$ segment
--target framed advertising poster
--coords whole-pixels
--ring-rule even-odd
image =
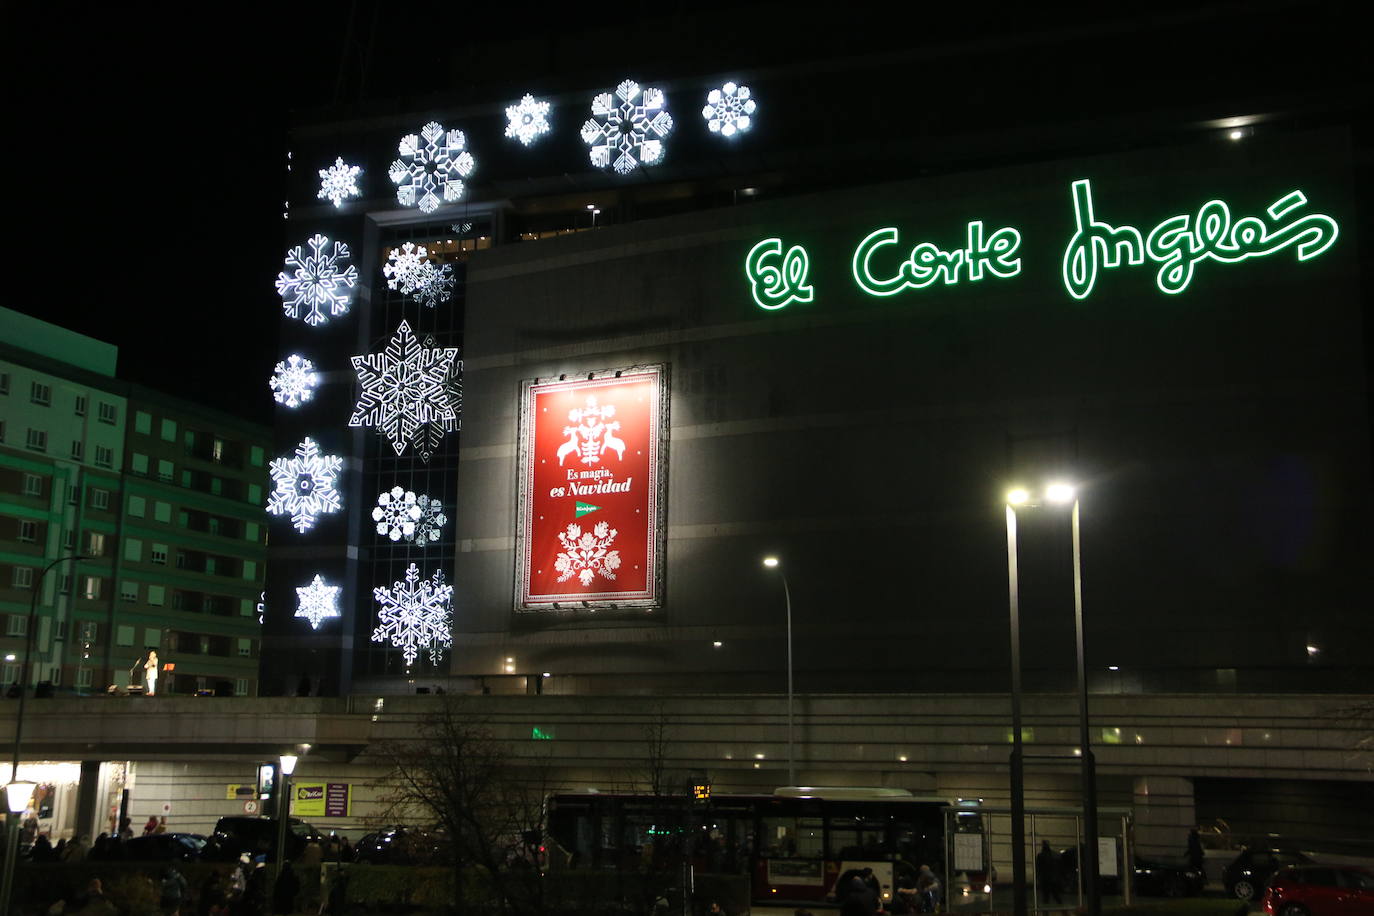
[[[524,381],[521,392],[515,606],[517,610],[573,610],[586,607],[652,607],[661,604],[665,534],[664,509],[667,463],[667,367],[655,365],[598,371],[573,377]]]

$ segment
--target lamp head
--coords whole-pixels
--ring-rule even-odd
[[[1030,492],[1024,488],[1017,487],[1008,491],[1006,495],[1006,503],[1013,506],[1019,506],[1027,504],[1030,499]]]
[[[292,775],[298,760],[298,756],[294,755],[285,754],[280,756],[280,765],[282,773],[288,776]]]
[[[1045,495],[1050,502],[1061,505],[1070,503],[1076,498],[1076,489],[1072,484],[1061,481],[1051,483],[1046,489]]]
[[[18,815],[23,814],[30,804],[36,786],[34,782],[16,781],[5,785],[7,809],[10,814]]]
[[[768,568],[775,568],[780,565],[780,561],[778,557],[774,556],[767,556],[762,561],[763,565]]]

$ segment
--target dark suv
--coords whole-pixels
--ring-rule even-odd
[[[219,819],[202,857],[219,861],[231,861],[246,853],[252,857],[265,856],[269,862],[275,858],[279,822],[274,817],[226,816]],[[296,818],[288,818],[285,840],[285,858],[289,860],[297,858],[311,839],[324,845],[324,837],[311,825]]]
[[[1272,849],[1245,849],[1224,869],[1223,878],[1227,894],[1241,900],[1254,900],[1260,896],[1269,880],[1276,872],[1285,867],[1312,864],[1311,859],[1297,851]]]
[[[1268,916],[1374,916],[1374,873],[1367,869],[1347,866],[1306,866],[1281,870],[1274,876],[1265,892],[1263,907]]]

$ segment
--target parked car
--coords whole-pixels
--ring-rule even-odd
[[[1275,874],[1264,893],[1263,904],[1265,912],[1271,916],[1374,916],[1374,871],[1354,866],[1305,866],[1284,868]]]
[[[219,819],[201,857],[216,861],[233,861],[245,853],[255,858],[263,856],[270,860],[275,858],[279,824],[275,817],[227,816]],[[327,839],[308,823],[296,818],[288,818],[285,840],[285,859],[296,859],[312,839],[324,846]]]
[[[1174,862],[1147,859],[1135,855],[1131,886],[1133,894],[1144,896],[1182,897],[1200,895],[1206,884],[1206,877],[1203,872],[1182,861]],[[1062,851],[1060,855],[1061,878],[1065,889],[1072,890],[1077,886],[1077,851],[1071,848]],[[1101,891],[1107,894],[1120,894],[1122,889],[1119,877],[1104,875],[1101,879]]]
[[[185,833],[164,833],[131,838],[121,844],[122,858],[132,861],[147,861],[184,862],[198,860],[207,844],[207,838],[199,834]]]
[[[443,839],[438,835],[419,828],[400,826],[390,826],[364,835],[354,846],[354,858],[356,862],[374,864],[431,864],[438,860]]]
[[[1254,900],[1259,898],[1270,878],[1283,867],[1314,864],[1310,858],[1295,850],[1265,849],[1248,849],[1243,850],[1223,871],[1223,881],[1228,894],[1240,900]]]

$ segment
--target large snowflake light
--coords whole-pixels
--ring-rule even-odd
[[[729,138],[737,133],[747,132],[752,127],[752,116],[758,107],[747,86],[740,86],[733,82],[726,82],[721,88],[710,91],[702,114],[710,131]]]
[[[436,570],[431,579],[421,579],[417,565],[411,562],[403,580],[395,582],[392,587],[374,587],[374,595],[379,605],[376,628],[371,638],[374,643],[388,643],[401,649],[407,666],[413,664],[421,649],[428,650],[432,663],[439,664],[443,650],[452,644],[450,609],[453,587],[445,584],[442,570]]]
[[[337,478],[342,466],[342,457],[321,454],[318,444],[307,436],[295,450],[295,457],[284,457],[273,459],[268,467],[276,488],[268,500],[267,511],[274,515],[290,515],[294,526],[303,534],[310,529],[321,514],[337,512],[341,509],[341,499],[337,489]]]
[[[276,279],[276,288],[283,301],[284,313],[291,318],[302,319],[313,327],[348,312],[358,275],[355,266],[343,264],[351,258],[348,246],[342,242],[331,242],[325,235],[317,234],[306,242],[311,254],[304,254],[305,246],[297,246],[287,252],[284,271]]]
[[[532,95],[526,93],[520,102],[505,109],[508,120],[505,137],[518,139],[523,145],[528,146],[539,137],[549,131],[550,127],[547,118],[551,106],[549,102],[535,99]]]
[[[307,619],[310,623],[313,629],[317,630],[324,619],[341,617],[338,607],[338,598],[342,587],[328,585],[317,573],[308,587],[296,587],[298,598],[298,608],[294,616]]]
[[[641,88],[634,80],[624,80],[617,88],[614,96],[610,93],[599,93],[592,101],[593,117],[584,123],[581,132],[584,141],[590,145],[590,158],[593,165],[600,168],[612,167],[620,174],[630,173],[641,164],[652,165],[663,157],[663,141],[673,129],[673,118],[664,108],[664,94],[657,88]]]
[[[382,269],[389,288],[412,296],[423,305],[434,307],[451,297],[455,282],[451,266],[447,264],[439,265],[429,258],[426,248],[406,241],[401,246],[392,249]]]
[[[311,360],[292,354],[285,360],[277,363],[273,374],[269,381],[275,401],[289,408],[295,408],[311,400],[318,382],[318,376]]]
[[[475,159],[466,148],[465,133],[460,130],[445,130],[438,122],[432,121],[424,126],[419,135],[411,134],[402,137],[398,146],[400,157],[391,164],[389,174],[392,181],[398,185],[397,200],[402,206],[417,206],[424,213],[431,213],[443,203],[461,200],[465,190],[464,180],[475,169]]]
[[[390,491],[381,493],[372,514],[378,534],[396,542],[402,539],[415,542],[417,547],[424,547],[431,541],[437,541],[442,528],[447,520],[443,513],[440,500],[395,486]]]
[[[452,393],[450,375],[459,349],[425,346],[416,337],[404,320],[381,353],[353,356],[352,363],[363,390],[349,422],[352,427],[372,426],[387,435],[396,454],[400,456],[423,424],[458,420],[457,403]]]
[[[331,200],[335,207],[340,207],[344,199],[361,196],[356,182],[358,176],[362,171],[361,167],[346,164],[340,156],[334,165],[326,169],[317,170],[321,180],[321,186],[316,198]]]
[[[618,533],[605,522],[598,522],[591,531],[584,533],[579,525],[570,522],[565,531],[558,534],[558,539],[563,549],[555,557],[555,570],[560,573],[559,582],[566,581],[576,575],[582,586],[590,586],[597,574],[608,580],[614,580],[621,563],[619,552],[610,548]]]

